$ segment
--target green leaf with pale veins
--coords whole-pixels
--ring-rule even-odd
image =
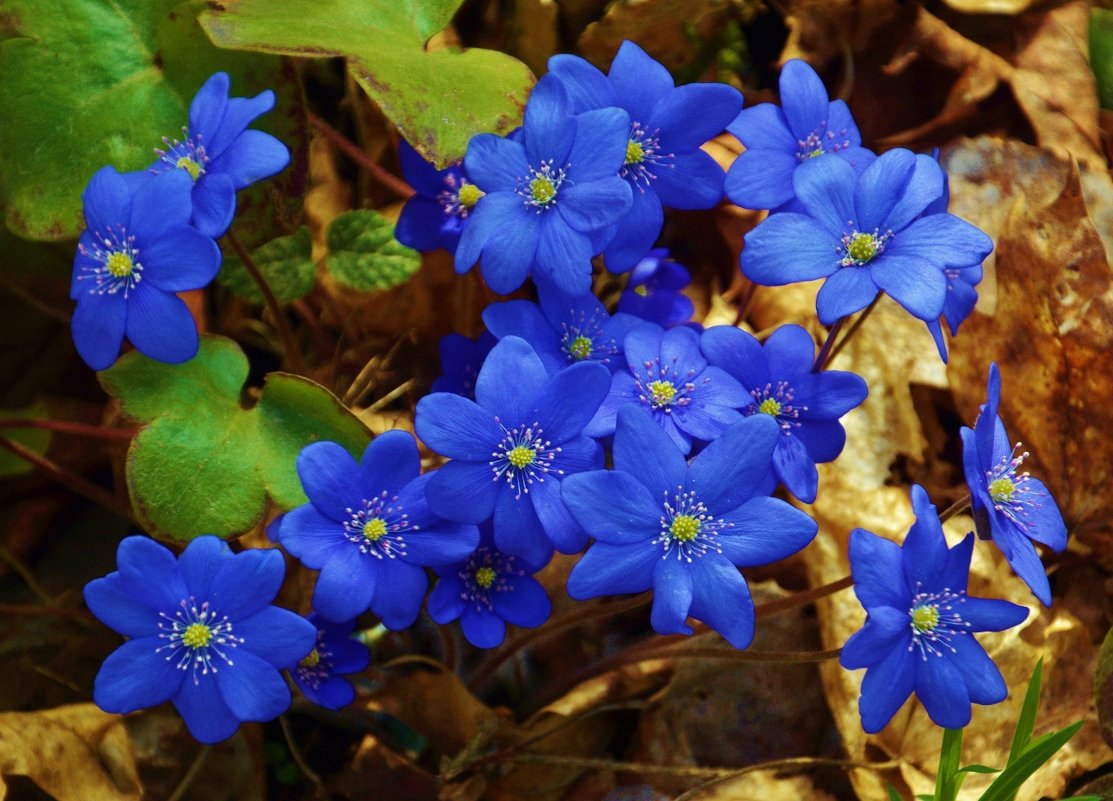
[[[144,424],[129,447],[126,470],[129,493],[139,521],[152,536],[174,541],[187,541],[208,532],[225,538],[249,530],[262,519],[268,497],[285,510],[307,502],[294,467],[300,449],[316,441],[337,441],[358,458],[371,437],[364,425],[326,389],[303,377],[280,373],[269,373],[256,403],[245,409],[241,399],[249,362],[234,341],[205,334],[197,357],[181,365],[162,364],[133,351],[98,376],[104,389],[120,401],[123,414]]]
[[[399,243],[394,236],[394,224],[373,210],[353,210],[337,216],[330,225],[327,234],[328,253],[327,262],[328,270],[340,284],[362,291],[371,291],[389,289],[405,283],[421,267],[421,258],[418,252]]]
[[[275,134],[291,148],[294,165],[279,177],[279,194],[242,197],[241,207],[285,223],[299,214],[306,164],[306,124],[302,96],[295,74],[275,57],[217,50],[200,29],[195,17],[208,4],[200,0],[4,0],[1,24],[8,38],[0,38],[0,107],[5,111],[0,133],[0,203],[7,226],[17,234],[32,239],[55,240],[75,237],[84,227],[80,194],[95,171],[109,163],[121,171],[144,169],[152,163],[163,136],[178,137],[188,122],[188,106],[195,92],[214,71],[225,70],[232,76],[232,96],[249,96],[271,87],[278,94],[278,107],[252,126]],[[240,236],[253,244],[260,240],[247,231]]]
[[[286,303],[304,296],[313,289],[316,267],[311,257],[312,239],[309,229],[303,226],[292,235],[277,238],[259,247],[251,254],[252,259],[279,303]],[[217,281],[241,298],[259,304],[264,302],[263,294],[242,263],[235,255],[226,253]]]
[[[449,24],[461,0],[284,0],[223,0],[220,7],[202,13],[201,23],[217,46],[296,56],[345,56],[353,77],[418,151],[441,167],[462,158],[472,135],[482,132],[506,133],[521,123],[524,107],[534,76],[523,63],[506,54],[488,50],[425,49],[430,38]]]

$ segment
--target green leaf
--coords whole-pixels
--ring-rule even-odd
[[[937,801],[955,801],[960,782],[955,780],[960,762],[962,749],[963,729],[949,729],[944,729],[943,738],[937,776],[935,796]]]
[[[282,0],[226,0],[218,7],[201,14],[201,24],[217,46],[295,56],[346,56],[352,76],[417,150],[441,167],[462,158],[472,135],[482,132],[505,133],[520,124],[533,76],[525,65],[507,54],[486,50],[425,49],[430,38],[448,25],[462,0]]]
[[[889,801],[903,801],[900,795],[892,785],[887,785],[887,793]]]
[[[328,254],[327,263],[329,272],[342,284],[361,291],[390,289],[406,282],[421,266],[421,255],[394,239],[394,224],[381,215],[371,210],[354,210],[339,215],[331,222],[327,234]]]
[[[1011,745],[1007,764],[1012,764],[1030,742],[1034,730],[1041,689],[1043,662],[1042,657],[1037,663],[1030,679]]]
[[[985,774],[992,774],[1001,772],[1001,769],[995,768],[980,764],[973,764],[962,768],[957,771],[958,774],[968,773]]]
[[[1113,11],[1096,7],[1091,9],[1091,16],[1089,30],[1089,39],[1090,61],[1097,85],[1102,108],[1113,109]]]
[[[1099,651],[1094,682],[1094,694],[1099,726],[1102,737],[1109,746],[1113,748],[1113,628],[1107,634]]]
[[[45,454],[49,446],[51,438],[51,431],[44,429],[11,427],[0,429],[0,436],[24,446],[39,455]],[[0,478],[4,478],[26,474],[34,470],[33,466],[25,460],[6,450],[0,450]],[[15,410],[0,409],[0,419],[32,419],[45,417],[48,413],[45,405],[35,404],[27,408]]]
[[[1013,797],[1028,778],[1054,755],[1078,730],[1082,725],[1082,720],[1061,730],[1044,735],[1031,741],[1016,758],[1002,772],[980,797],[980,801],[1007,801]]]
[[[4,4],[5,21],[14,35],[0,41],[0,107],[5,115],[0,131],[0,201],[7,226],[22,237],[54,240],[75,237],[84,226],[80,193],[94,172],[108,163],[125,172],[150,166],[163,136],[177,137],[188,122],[188,104],[208,75],[222,68],[232,74],[234,95],[249,95],[273,87],[279,95],[279,107],[257,125],[283,138],[295,155],[295,168],[284,174],[281,194],[291,198],[266,203],[271,212],[284,218],[296,214],[301,192],[286,191],[304,182],[306,157],[300,153],[306,125],[296,76],[273,57],[222,52],[214,48],[196,23],[197,12],[207,5],[203,0],[117,0],[108,4],[102,0],[8,0]]]
[[[139,520],[152,536],[183,542],[208,532],[226,537],[247,531],[262,519],[268,497],[285,510],[307,502],[295,469],[295,459],[304,446],[320,440],[337,441],[358,458],[371,436],[363,424],[327,390],[303,377],[279,373],[269,373],[255,407],[245,409],[241,404],[242,388],[249,372],[246,358],[234,341],[205,334],[197,357],[181,365],[167,365],[133,352],[123,356],[115,366],[98,374],[104,390],[120,400],[123,414],[144,424],[129,448],[126,471],[129,493]]]
[[[279,303],[286,303],[302,297],[312,290],[315,281],[316,267],[311,257],[312,238],[308,228],[303,226],[295,234],[274,239],[252,252],[252,259],[274,294]],[[238,296],[261,305],[265,301],[261,291],[236,255],[226,254],[217,281]]]

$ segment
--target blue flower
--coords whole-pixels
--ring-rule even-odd
[[[625,156],[620,174],[632,187],[633,206],[616,224],[614,236],[605,250],[606,267],[612,272],[625,272],[637,265],[657,239],[663,224],[663,205],[680,209],[710,209],[722,199],[724,170],[699,146],[721,133],[742,108],[742,95],[731,86],[715,83],[696,83],[676,88],[669,72],[633,42],[625,41],[620,47],[607,76],[579,56],[563,54],[550,58],[549,71],[560,79],[577,112],[617,107],[628,111],[630,120]]]
[[[691,300],[680,291],[690,283],[690,276],[686,268],[668,258],[668,250],[656,249],[650,251],[632,270],[626,287],[619,298],[618,311],[631,314],[643,320],[654,322],[666,329],[688,322],[694,313],[694,306]]]
[[[428,598],[428,611],[433,621],[443,624],[459,619],[465,636],[472,645],[483,648],[495,648],[504,640],[507,624],[530,628],[540,626],[551,615],[551,603],[544,589],[531,575],[541,569],[542,564],[531,564],[519,557],[502,552],[495,546],[492,525],[482,525],[480,547],[465,561],[436,569],[440,579]]]
[[[702,334],[701,347],[708,360],[738,380],[751,396],[742,411],[744,415],[768,414],[778,422],[781,433],[772,457],[775,475],[794,496],[807,503],[814,502],[819,484],[816,463],[833,461],[845,445],[845,432],[838,418],[862,403],[868,393],[866,382],[854,373],[828,370],[817,373],[811,371],[815,353],[815,344],[810,334],[798,325],[786,325],[779,328],[762,343],[746,332],[731,326],[713,326]]]
[[[354,619],[341,623],[332,623],[313,613],[307,619],[315,628],[317,633],[316,644],[310,652],[289,669],[290,675],[298,689],[312,702],[330,709],[339,709],[348,705],[354,700],[355,692],[351,682],[341,677],[364,670],[370,661],[370,654],[366,646],[351,636],[355,623]]]
[[[852,166],[840,158],[817,158],[792,174],[796,194],[806,213],[784,212],[771,215],[746,235],[741,260],[741,271],[755,283],[774,286],[827,277],[816,301],[820,320],[827,325],[864,308],[883,290],[914,316],[925,321],[937,320],[942,312],[947,292],[946,267],[979,264],[992,249],[992,241],[979,229],[948,213],[920,214],[943,193],[944,173],[932,157],[898,149],[883,154],[858,176]]]
[[[625,159],[629,117],[620,108],[603,109],[574,116],[568,96],[556,76],[546,76],[537,83],[529,99],[520,136],[503,138],[487,133],[472,137],[464,162],[467,174],[485,194],[477,203],[455,253],[456,272],[468,272],[482,253],[482,273],[490,289],[504,295],[518,288],[532,269],[571,296],[590,292],[591,259],[605,244],[606,229],[631,207],[630,185],[617,175]]]
[[[484,324],[498,338],[512,335],[520,337],[531,345],[549,373],[553,374],[575,363],[590,361],[601,363],[613,372],[622,366],[622,344],[625,334],[639,322],[637,318],[623,313],[611,315],[594,295],[570,296],[543,282],[538,288],[539,304],[518,300],[489,305],[483,312]]]
[[[108,656],[94,681],[94,701],[105,711],[122,714],[172,701],[195,739],[210,744],[230,737],[244,721],[269,721],[288,709],[291,694],[279,671],[306,655],[314,645],[315,627],[291,611],[269,605],[278,592],[284,578],[284,561],[278,550],[248,550],[236,555],[217,537],[203,536],[193,540],[179,558],[149,538],[134,535],[121,541],[117,554],[118,570],[87,584],[83,592],[88,609],[102,622],[130,639]]]
[[[389,431],[372,440],[358,464],[341,445],[331,442],[314,443],[303,449],[296,460],[297,471],[310,502],[285,514],[277,534],[284,548],[308,567],[321,571],[313,594],[313,608],[325,619],[339,622],[352,619],[370,608],[390,630],[399,630],[414,624],[429,584],[423,567],[460,561],[478,545],[478,529],[441,519],[430,508],[425,498],[429,475],[420,476],[420,459],[414,437],[406,431]]]
[[[754,634],[754,607],[746,582],[736,567],[759,566],[783,559],[805,547],[817,533],[816,521],[781,500],[756,495],[767,475],[779,428],[766,416],[749,417],[733,425],[689,463],[643,409],[627,406],[619,412],[613,450],[614,470],[583,473],[564,480],[563,497],[571,513],[596,541],[572,569],[567,592],[576,599],[653,590],[652,627],[660,634],[692,633],[684,620],[690,616],[706,623],[737,648],[747,648]]]
[[[431,392],[450,392],[474,400],[475,396],[475,384],[480,370],[487,355],[498,341],[490,332],[484,331],[477,339],[473,340],[460,334],[450,333],[441,339],[439,345],[439,353],[442,375],[435,379],[431,387]]]
[[[111,167],[104,167],[93,176],[82,195],[87,229],[80,235],[69,296],[78,303],[70,324],[75,345],[83,360],[94,370],[104,370],[115,362],[125,335],[140,352],[161,362],[178,363],[191,359],[198,351],[198,334],[190,310],[175,293],[205,287],[220,269],[221,255],[216,242],[188,225],[191,213],[190,178],[180,171],[155,176],[144,174],[132,193],[125,179]]]
[[[961,430],[965,478],[970,491],[972,507],[979,537],[996,541],[1012,568],[1044,605],[1051,606],[1051,594],[1046,574],[1032,540],[1039,542],[1058,552],[1066,547],[1068,534],[1061,512],[1044,483],[1018,469],[1030,454],[1021,451],[1021,443],[1011,444],[1003,423],[998,415],[1000,399],[1000,375],[996,363],[991,363],[986,401],[973,430],[964,426]]]
[[[699,335],[689,328],[679,327],[666,331],[654,323],[643,322],[629,332],[623,342],[627,369],[617,372],[613,377],[609,393],[585,431],[589,436],[604,437],[614,433],[618,411],[626,404],[636,404],[647,410],[684,455],[691,451],[694,440],[709,441],[714,439],[730,424],[740,419],[738,409],[750,402],[750,397],[740,384],[720,368],[709,365],[699,346]]]
[[[830,101],[821,79],[806,62],[794,58],[785,64],[779,80],[781,108],[767,102],[742,111],[726,129],[743,143],[746,149],[734,162],[727,174],[725,189],[728,198],[737,205],[752,209],[776,209],[791,201],[797,193],[792,177],[798,167],[826,155],[834,155],[852,164],[866,163],[874,158],[873,153],[861,147],[861,136],[845,102],[841,100]]]
[[[404,177],[416,192],[405,204],[396,225],[395,236],[403,244],[421,251],[431,251],[442,248],[454,254],[471,212],[484,193],[473,183],[469,182],[461,164],[452,165],[442,170],[438,170],[418,154],[408,142],[401,140],[399,147],[399,156]]]
[[[479,524],[494,515],[494,539],[497,549],[539,565],[547,561],[554,546],[565,554],[580,551],[587,537],[569,514],[560,497],[560,483],[569,475],[603,466],[601,446],[581,433],[605,396],[610,376],[605,366],[587,361],[570,366],[550,378],[530,344],[513,335],[500,340],[485,361],[476,384],[476,402],[448,393],[432,394],[418,401],[414,428],[427,447],[452,459],[433,473],[427,489],[428,502],[438,514],[459,521]]]
[[[972,635],[976,631],[1003,631],[1026,620],[1027,609],[1005,601],[970,597],[966,593],[974,537],[968,536],[954,549],[948,549],[936,511],[922,488],[917,485],[912,488],[912,505],[917,519],[901,546],[860,528],[851,533],[849,551],[856,595],[868,614],[864,627],[849,638],[840,655],[840,664],[847,669],[867,668],[858,702],[864,730],[872,734],[881,730],[914,691],[933,721],[944,728],[962,728],[971,721],[971,703],[993,704],[1005,699],[1009,691],[998,669]]]
[[[163,138],[165,149],[156,151],[160,157],[149,169],[156,173],[180,170],[192,178],[193,188],[192,225],[208,236],[218,238],[228,230],[235,213],[237,191],[280,172],[290,163],[289,151],[282,142],[270,134],[246,128],[255,118],[274,108],[275,94],[269,89],[252,98],[229,98],[230,81],[228,73],[218,72],[212,75],[199,90],[191,102],[188,127],[182,129],[183,140]]]

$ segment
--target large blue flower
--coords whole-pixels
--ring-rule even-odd
[[[457,333],[450,333],[441,339],[438,348],[442,373],[431,385],[431,392],[450,392],[474,400],[475,396],[475,384],[480,370],[487,355],[498,341],[490,332],[485,331],[474,340]]]
[[[752,209],[776,209],[790,202],[796,194],[792,175],[799,166],[826,155],[837,156],[852,164],[865,164],[873,159],[873,153],[861,147],[861,136],[845,102],[841,100],[829,101],[825,87],[816,72],[804,61],[793,59],[785,64],[779,80],[781,107],[765,103],[743,110],[727,128],[747,148],[730,167],[725,183],[726,194],[735,204]]]
[[[694,306],[691,300],[680,291],[690,283],[691,278],[687,268],[668,258],[668,250],[656,249],[650,251],[631,271],[627,285],[619,298],[618,311],[631,314],[643,320],[654,322],[666,329],[688,322],[694,313]]]
[[[186,362],[198,352],[198,335],[194,321],[184,302],[174,293],[206,286],[220,269],[221,255],[215,242],[189,225],[191,211],[190,178],[180,170],[157,176],[146,174],[134,182],[134,193],[114,167],[104,167],[93,176],[83,194],[86,229],[81,235],[75,257],[70,296],[79,303],[70,322],[75,345],[82,358],[93,370],[103,370],[115,362],[125,335],[139,351],[156,360],[172,363]]]
[[[1027,609],[1005,601],[970,597],[966,593],[974,536],[949,550],[936,511],[921,486],[912,487],[912,505],[917,518],[901,547],[862,528],[851,532],[849,551],[856,595],[868,613],[864,627],[849,638],[840,655],[840,663],[847,669],[867,668],[858,702],[864,730],[872,734],[881,730],[914,691],[932,719],[940,727],[961,729],[971,721],[971,703],[993,704],[1005,699],[1009,691],[998,669],[971,634],[981,631],[1001,631],[1017,625],[1027,618]]]
[[[276,95],[269,89],[252,98],[229,98],[230,79],[226,72],[217,72],[212,75],[198,91],[190,105],[188,127],[183,128],[183,140],[164,138],[164,149],[157,150],[159,157],[149,168],[154,173],[181,170],[193,180],[192,224],[213,239],[222,236],[231,224],[236,208],[236,192],[255,182],[279,173],[290,163],[290,153],[282,142],[270,134],[247,128],[255,118],[273,108]]]
[[[582,361],[600,362],[613,372],[623,365],[621,355],[624,335],[640,321],[631,315],[619,313],[612,316],[594,295],[570,296],[543,282],[539,287],[539,300],[537,304],[522,300],[493,304],[484,309],[483,319],[488,329],[499,338],[512,335],[525,339],[532,346],[550,374]]]
[[[734,424],[689,463],[644,410],[629,405],[620,411],[614,441],[614,470],[588,472],[564,480],[563,497],[573,515],[596,541],[574,567],[568,582],[568,594],[577,599],[654,590],[651,625],[660,634],[692,633],[684,621],[690,616],[708,624],[738,649],[748,647],[754,634],[754,606],[746,583],[737,568],[762,565],[783,559],[805,547],[817,533],[816,521],[783,501],[755,495],[766,478],[779,429],[769,417],[755,416]]]
[[[742,95],[731,86],[715,83],[695,83],[676,88],[669,72],[633,42],[625,41],[618,50],[607,76],[579,56],[563,54],[550,58],[549,71],[560,78],[577,112],[616,107],[626,110],[631,120],[621,174],[632,186],[633,206],[617,223],[614,236],[605,250],[606,265],[611,272],[625,272],[637,265],[657,239],[663,224],[662,205],[682,209],[710,209],[722,199],[724,170],[699,146],[721,133],[742,108]]]
[[[366,646],[351,636],[355,623],[354,619],[339,624],[328,621],[313,613],[307,618],[317,631],[316,644],[310,652],[289,669],[290,676],[298,688],[310,701],[330,709],[339,709],[351,703],[355,697],[355,691],[350,681],[343,676],[361,671],[368,666],[370,654]]]
[[[798,325],[786,325],[779,328],[762,343],[746,332],[731,326],[713,326],[703,333],[700,346],[710,363],[722,368],[741,383],[750,396],[742,414],[768,414],[776,420],[782,430],[772,457],[775,474],[796,497],[809,504],[815,500],[818,484],[817,462],[833,461],[845,445],[845,432],[838,418],[862,403],[868,392],[865,381],[853,373],[837,371],[811,372],[816,346],[810,334]]]
[[[416,192],[403,207],[395,229],[395,235],[399,242],[420,251],[430,251],[442,248],[451,253],[455,252],[470,213],[484,193],[473,183],[469,182],[461,164],[452,165],[439,171],[419,154],[403,139],[398,147],[403,175]]]
[[[1061,512],[1044,483],[1019,469],[1029,454],[1021,451],[1021,443],[1012,444],[998,413],[1000,398],[1000,373],[994,362],[990,367],[986,402],[973,429],[961,428],[965,477],[971,494],[971,502],[979,537],[993,540],[1001,549],[1010,565],[1043,604],[1051,605],[1051,593],[1046,573],[1032,541],[1040,542],[1055,551],[1061,551],[1066,547],[1068,534]]]
[[[542,362],[528,343],[517,336],[503,338],[489,354],[476,383],[476,402],[448,393],[431,394],[417,403],[414,430],[429,448],[452,459],[433,473],[427,491],[429,503],[438,514],[451,519],[478,524],[494,515],[494,541],[498,550],[542,565],[554,548],[570,554],[582,549],[587,536],[571,517],[560,498],[560,484],[568,475],[601,467],[604,458],[600,445],[581,433],[606,394],[610,373],[600,364],[589,362],[574,364],[550,378]]]
[[[428,599],[428,612],[434,621],[443,624],[459,619],[465,636],[475,647],[495,648],[504,640],[507,624],[530,628],[541,625],[551,615],[551,603],[543,587],[531,576],[544,566],[530,563],[520,557],[503,553],[495,546],[492,524],[481,526],[481,544],[466,561],[436,569],[440,579]]]
[[[206,535],[192,541],[178,560],[167,548],[143,536],[125,537],[117,551],[118,570],[85,585],[85,601],[96,618],[130,639],[107,657],[94,682],[94,700],[103,710],[122,714],[172,701],[196,740],[215,744],[231,736],[243,721],[269,721],[288,709],[291,694],[279,671],[311,652],[316,634],[313,625],[295,613],[271,605],[284,579],[284,561],[278,550],[249,550],[236,555],[218,538]]]
[[[546,76],[538,82],[528,101],[521,135],[505,138],[481,133],[471,139],[465,159],[466,172],[485,194],[476,205],[454,256],[457,273],[468,272],[482,253],[482,273],[490,289],[505,295],[520,286],[531,269],[572,296],[590,292],[591,259],[605,244],[606,229],[631,207],[630,186],[617,175],[624,162],[630,119],[622,109],[610,108],[574,115],[571,102],[556,76]]]
[[[727,426],[740,419],[738,409],[750,402],[750,396],[736,380],[720,368],[709,365],[699,346],[699,335],[690,328],[680,327],[666,331],[654,323],[643,322],[629,332],[624,341],[626,368],[614,374],[608,395],[585,431],[589,436],[604,437],[614,433],[618,411],[626,404],[636,404],[646,409],[684,455],[690,453],[694,440],[711,441]]]
[[[741,271],[756,284],[779,285],[827,277],[817,297],[818,318],[827,325],[866,307],[883,290],[916,317],[925,321],[937,320],[943,311],[948,286],[944,268],[979,264],[992,249],[992,241],[979,229],[948,213],[920,214],[943,194],[944,173],[932,157],[899,149],[886,152],[857,176],[852,166],[839,158],[817,158],[792,174],[796,195],[806,213],[786,212],[773,214],[747,234],[741,258]]]
[[[341,445],[330,442],[313,443],[302,450],[295,464],[309,503],[286,513],[276,534],[283,546],[309,568],[321,570],[313,596],[313,608],[326,619],[339,622],[352,619],[370,608],[388,628],[396,630],[411,626],[419,612],[428,584],[424,566],[454,563],[466,557],[478,545],[478,529],[439,518],[426,502],[426,489],[430,476],[420,476],[420,459],[414,437],[406,431],[389,431],[372,440],[358,464]]]

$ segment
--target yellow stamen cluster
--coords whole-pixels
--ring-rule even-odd
[[[520,445],[508,451],[506,459],[516,468],[521,469],[533,463],[536,457],[536,450]]]
[[[207,625],[197,622],[188,626],[182,636],[182,643],[188,647],[196,649],[207,646],[212,638],[212,631]]]
[[[368,541],[375,542],[382,538],[387,532],[387,527],[385,521],[378,517],[368,520],[363,527],[363,535]]]
[[[493,584],[497,575],[495,571],[489,567],[482,567],[475,571],[475,581],[477,585],[485,589],[490,588]]]
[[[677,516],[672,522],[669,529],[671,537],[675,540],[681,542],[689,542],[693,540],[698,536],[700,529],[700,522],[696,517],[681,514]]]

